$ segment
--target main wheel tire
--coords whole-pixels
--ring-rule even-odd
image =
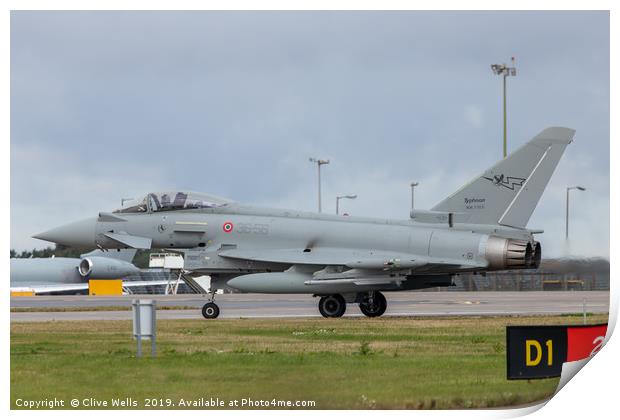
[[[322,316],[328,318],[333,318],[342,317],[346,310],[346,301],[340,294],[336,294],[322,297],[319,302],[319,310]]]
[[[360,303],[359,306],[362,313],[368,317],[378,317],[384,314],[387,308],[387,301],[384,295],[380,292],[374,292],[374,297],[371,304],[369,300]]]
[[[209,319],[214,319],[218,317],[220,312],[219,306],[212,302],[207,302],[202,308],[202,314],[204,318]]]

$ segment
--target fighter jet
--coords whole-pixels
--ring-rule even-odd
[[[572,141],[575,130],[554,126],[544,130],[524,145],[427,211],[413,210],[408,220],[390,220],[254,207],[211,195],[187,192],[149,193],[142,199],[112,212],[101,212],[97,216],[53,229],[35,236],[40,239],[73,246],[95,245],[101,248],[151,248],[184,249],[186,270],[192,276],[211,275],[212,291],[227,286],[243,292],[270,293],[306,293],[319,297],[319,312],[326,317],[342,317],[349,303],[357,303],[367,317],[381,316],[388,306],[383,291],[409,290],[453,285],[453,277],[463,273],[537,268],[541,259],[541,244],[533,238],[541,230],[528,230],[526,226],[567,145]],[[216,318],[220,311],[212,296],[202,308],[204,318]]]
[[[137,250],[123,250],[106,252],[96,250],[76,258],[55,257],[51,258],[10,258],[10,280],[11,290],[29,290],[36,294],[80,292],[89,289],[88,280],[93,279],[105,280],[110,279],[117,279],[140,272],[131,262]]]

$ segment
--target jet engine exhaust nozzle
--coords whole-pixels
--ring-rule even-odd
[[[541,244],[535,241],[533,245],[528,241],[524,240],[502,238],[494,236],[490,236],[486,244],[485,257],[489,264],[489,268],[499,270],[538,268],[541,258]]]
[[[533,248],[532,264],[531,268],[535,268],[535,269],[539,268],[541,261],[542,257],[542,253],[541,246],[540,242],[536,241],[533,246],[534,250]]]

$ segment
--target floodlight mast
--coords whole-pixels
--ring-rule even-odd
[[[317,164],[318,170],[318,212],[320,213],[322,212],[321,197],[321,165],[325,165],[330,163],[330,161],[328,160],[324,160],[310,157],[309,161]]]
[[[342,199],[355,199],[357,198],[357,194],[353,195],[340,195],[336,197],[336,214],[339,215],[339,201]]]
[[[515,57],[511,57],[512,66],[510,67],[505,64],[492,64],[491,67],[494,74],[503,76],[503,157],[506,158],[507,154],[507,121],[506,98],[506,80],[508,76],[516,76]]]
[[[568,241],[569,235],[569,193],[570,191],[575,189],[581,191],[585,191],[586,189],[585,187],[581,186],[570,186],[572,187],[567,187],[566,192],[566,233],[565,231],[566,238],[567,242]]]
[[[415,187],[419,185],[419,182],[411,182],[410,187],[411,185],[411,211],[415,210],[414,209],[414,193]]]

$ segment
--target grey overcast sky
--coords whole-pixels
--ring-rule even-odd
[[[310,210],[316,209],[316,167],[307,161],[310,156],[332,159],[323,172],[324,211],[334,212],[336,193],[358,194],[357,200],[340,202],[344,210],[355,215],[408,218],[411,180],[421,182],[416,191],[416,207],[429,208],[501,158],[501,79],[491,73],[490,64],[516,58],[518,76],[508,80],[509,150],[516,148],[548,126],[563,125],[578,130],[528,226],[546,230],[541,236],[545,257],[567,254],[609,257],[609,14],[605,12],[53,12],[13,12],[11,16],[11,247],[20,250],[49,245],[30,238],[32,234],[118,206],[122,197],[137,197],[151,190],[183,189],[208,192],[251,204]],[[567,185],[585,185],[587,192],[571,192],[571,245],[564,242],[565,198]]]

